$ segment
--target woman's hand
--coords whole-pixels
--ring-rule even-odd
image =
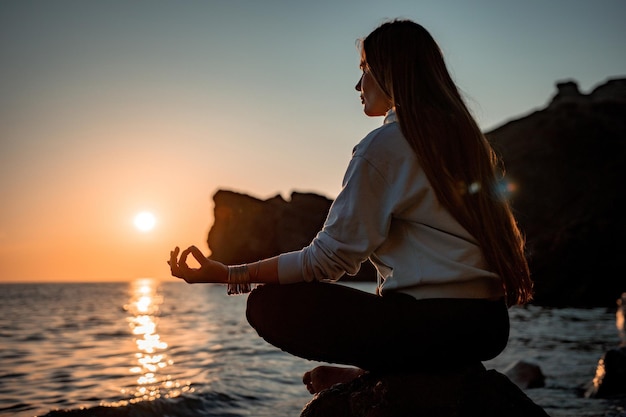
[[[228,280],[228,269],[226,265],[206,258],[196,246],[191,246],[181,252],[178,246],[170,253],[170,258],[169,262],[171,273],[174,277],[180,278],[189,283],[226,283]],[[198,268],[192,268],[187,265],[187,258],[190,253],[200,265]]]

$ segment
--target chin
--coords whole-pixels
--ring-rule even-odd
[[[366,115],[370,117],[374,117],[385,116],[387,112],[387,110],[384,106],[380,105],[376,105],[374,106],[370,105],[369,106],[367,102],[364,102],[364,105],[363,110]]]
[[[377,111],[371,111],[367,109],[364,109],[364,112],[367,116],[372,117],[384,116],[386,113],[387,112],[382,113]]]

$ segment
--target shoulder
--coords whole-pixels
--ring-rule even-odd
[[[388,123],[372,131],[355,146],[353,152],[353,157],[360,157],[364,158],[375,165],[382,163],[393,163],[399,160],[413,160],[415,157],[413,151],[403,134],[398,123]]]

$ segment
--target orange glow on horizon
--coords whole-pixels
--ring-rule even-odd
[[[198,202],[182,215],[176,214],[175,207],[168,208],[163,204],[157,205],[160,215],[159,221],[144,218],[139,225],[133,225],[134,216],[132,209],[123,210],[111,203],[108,207],[85,207],[85,203],[66,203],[81,208],[75,212],[60,210],[56,216],[35,217],[31,222],[26,221],[32,214],[24,213],[24,223],[16,226],[16,230],[0,231],[0,282],[80,282],[103,281],[128,281],[143,277],[162,279],[171,279],[167,262],[170,250],[176,246],[197,245],[207,252],[206,241],[212,222],[211,201],[207,198],[202,202]]]

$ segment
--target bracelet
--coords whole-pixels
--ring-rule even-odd
[[[260,269],[261,261],[257,261],[254,265],[255,265],[255,270],[254,274],[251,274],[251,279],[253,282],[257,282],[258,281]]]
[[[244,265],[230,266],[228,268],[228,280],[227,295],[234,295],[247,293],[251,291],[249,270],[247,264],[242,264]]]

